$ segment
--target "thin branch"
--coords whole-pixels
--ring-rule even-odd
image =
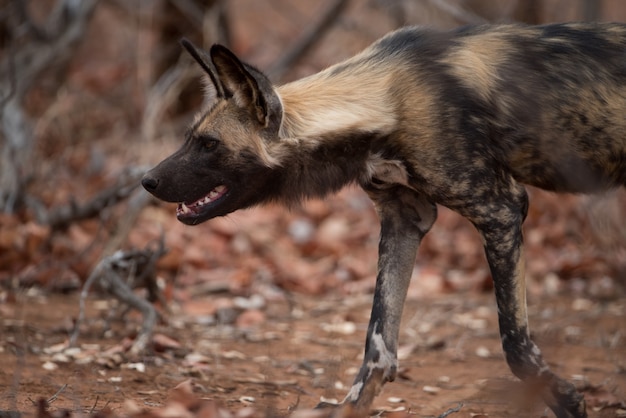
[[[287,70],[313,47],[321,38],[324,33],[331,28],[337,20],[348,3],[348,0],[335,0],[323,13],[319,21],[306,29],[303,33],[287,50],[268,71],[269,77],[277,81],[285,74]]]
[[[151,243],[142,250],[118,251],[111,255],[103,258],[96,266],[85,283],[79,299],[79,313],[74,330],[70,338],[70,346],[75,346],[80,329],[85,317],[85,301],[92,286],[96,283],[103,290],[130,307],[139,310],[143,316],[143,322],[139,333],[131,349],[131,354],[137,354],[145,350],[150,339],[158,317],[157,312],[151,303],[135,294],[132,289],[139,287],[144,287],[148,289],[150,299],[159,299],[164,304],[162,297],[159,293],[155,278],[156,263],[167,251],[164,244],[164,235],[162,234],[155,249]]]
[[[116,184],[102,191],[97,194],[87,202],[80,204],[75,202],[71,202],[67,205],[56,208],[48,212],[41,210],[38,211],[38,220],[42,223],[49,225],[54,229],[64,229],[71,223],[77,221],[96,217],[106,208],[114,205],[128,198],[139,185],[139,180],[146,170],[144,167],[135,168],[125,175],[121,176]]]
[[[462,23],[467,24],[482,24],[489,23],[488,20],[476,14],[471,12],[459,5],[453,4],[447,0],[429,0],[431,4],[456,19]]]
[[[190,0],[176,0],[170,2],[185,18],[197,31],[202,32],[203,17],[204,11],[197,3]]]
[[[28,5],[29,1],[23,0],[13,0],[12,2],[15,9],[21,22],[23,22],[28,29],[28,32],[33,35],[36,40],[46,42],[53,41],[59,34],[49,33],[50,29],[41,26],[32,19],[28,9]],[[49,24],[58,19],[59,8],[63,6],[63,1],[56,3],[56,8],[51,14],[50,18],[48,20]]]
[[[66,0],[60,1],[56,12],[52,13],[45,25],[50,28],[63,28],[48,42],[31,41],[15,52],[14,57],[17,72],[20,76],[17,81],[17,94],[20,100],[30,87],[37,76],[57,63],[69,58],[73,50],[72,46],[80,39],[84,32],[90,17],[95,8],[97,0],[89,0],[77,1]]]
[[[219,43],[227,45],[231,45],[231,36],[226,4],[228,0],[215,0],[209,9],[204,14],[202,28],[202,37],[205,44],[214,43]]]
[[[452,414],[453,413],[460,412],[460,411],[464,405],[464,404],[460,402],[457,406],[449,409],[438,416],[438,418],[445,418]]]
[[[602,6],[600,1],[596,0],[583,0],[583,20],[593,22],[598,20],[601,15],[601,10]]]
[[[7,103],[15,96],[17,88],[17,82],[16,75],[14,53],[15,55],[14,47],[10,42],[7,47],[8,51],[7,68],[6,72],[7,72],[8,91],[5,93],[4,91],[6,87],[3,87],[2,90],[3,97],[0,98],[0,109],[4,108]]]
[[[11,3],[16,7],[30,30],[31,37],[18,48],[12,44],[18,41],[15,34],[11,40],[7,58],[0,62],[0,91],[5,92],[0,110],[0,129],[3,135],[0,139],[0,211],[12,212],[19,203],[23,201],[24,185],[30,171],[31,150],[35,148],[31,122],[22,108],[22,100],[38,76],[55,65],[68,59],[74,50],[72,46],[81,39],[91,15],[95,8],[97,0],[58,0],[55,9],[45,22],[46,32],[33,23],[27,13],[19,11],[25,2],[17,0]]]
[[[142,135],[145,139],[152,140],[156,137],[156,133],[158,129],[162,129],[158,123],[163,117],[168,108],[177,100],[179,95],[183,88],[195,75],[195,67],[192,67],[190,60],[186,59],[179,59],[177,63],[166,71],[152,87],[148,93],[146,104],[141,125]]]
[[[68,385],[67,384],[63,384],[60,389],[47,400],[47,404],[49,405],[56,401],[57,400],[59,395],[66,389]]]
[[[99,395],[96,395],[96,399],[95,399],[94,403],[89,412],[90,415],[94,413],[96,408],[99,401]]]

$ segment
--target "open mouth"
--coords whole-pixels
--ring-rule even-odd
[[[225,185],[219,185],[213,189],[205,196],[191,203],[183,202],[179,203],[177,208],[176,215],[180,220],[191,219],[195,218],[201,215],[218,201],[229,191]]]

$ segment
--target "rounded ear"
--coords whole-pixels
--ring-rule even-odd
[[[232,91],[242,87],[250,86],[250,82],[257,84],[251,74],[248,73],[244,65],[233,52],[223,45],[218,44],[214,44],[209,51],[210,58],[220,80],[224,83],[226,88],[230,87]]]
[[[180,39],[180,44],[184,47],[194,60],[198,63],[208,76],[212,85],[214,86],[217,98],[226,98],[226,93],[224,87],[219,78],[207,53],[203,50],[195,46],[192,42],[185,38]]]
[[[225,94],[234,98],[236,102],[239,106],[248,108],[253,111],[260,123],[266,125],[268,114],[267,102],[264,95],[271,92],[264,92],[256,78],[257,77],[265,77],[261,72],[242,62],[238,59],[234,53],[222,45],[216,44],[211,47],[210,56],[212,62],[216,70],[217,75],[224,87]]]

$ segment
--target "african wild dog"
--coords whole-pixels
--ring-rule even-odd
[[[344,402],[366,411],[383,384],[395,378],[397,365],[396,350],[402,309],[418,245],[436,219],[436,204],[447,206],[469,219],[481,234],[495,286],[502,346],[512,372],[522,380],[540,385],[543,399],[558,417],[586,417],[585,401],[572,385],[552,372],[528,334],[521,227],[529,204],[523,183],[558,192],[592,192],[626,184],[626,24],[555,24],[544,26],[504,25],[465,27],[447,33],[410,26],[387,35],[356,56],[309,77],[275,88],[259,70],[239,61],[226,47],[215,45],[206,53],[183,40],[184,46],[207,74],[212,88],[208,107],[201,112],[187,133],[183,147],[144,176],[143,186],[159,199],[178,203],[177,218],[189,225],[271,200],[292,204],[306,198],[324,196],[351,183],[359,184],[374,202],[381,220],[378,272],[363,364]]]

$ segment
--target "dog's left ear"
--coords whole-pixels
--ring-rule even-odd
[[[270,99],[274,94],[273,89],[270,82],[264,74],[252,67],[242,62],[227,48],[221,45],[217,44],[210,49],[210,54],[211,60],[216,70],[218,78],[224,89],[224,93],[226,97],[232,97],[239,106],[244,108],[248,108],[257,119],[262,126],[267,127],[270,117],[271,110],[269,104]]]
[[[205,51],[195,46],[192,42],[185,38],[180,40],[181,44],[193,58],[201,67],[204,70],[210,81],[207,85],[208,89],[212,86],[215,89],[207,90],[206,99],[210,101],[214,97],[221,98],[225,98],[225,90],[217,75],[209,56]]]

